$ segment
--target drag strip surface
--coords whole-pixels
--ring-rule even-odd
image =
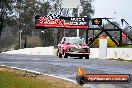
[[[55,56],[41,56],[23,55],[16,55],[0,54],[0,65],[4,65],[16,67],[31,70],[41,72],[45,74],[50,74],[58,76],[63,77],[70,79],[75,80],[76,72],[78,67],[81,66],[86,69],[87,73],[96,74],[96,73],[99,74],[107,73],[108,74],[112,73],[117,74],[131,74],[132,76],[132,62],[128,62],[114,61],[105,60],[93,59],[86,59],[68,58],[61,58],[61,59]],[[132,84],[89,84],[92,86],[96,88],[132,88]]]

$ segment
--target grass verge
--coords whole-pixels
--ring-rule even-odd
[[[43,75],[35,75],[35,74],[24,71],[17,70],[9,68],[1,67],[0,65],[0,88],[83,88],[83,87],[73,83],[60,79],[58,79],[56,78]]]
[[[109,60],[120,61],[132,62],[132,60],[127,60],[120,58],[115,59],[113,58],[111,58],[106,60]]]

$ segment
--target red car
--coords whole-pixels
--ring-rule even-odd
[[[60,44],[58,44],[57,56],[59,56],[59,58],[63,58],[61,57],[67,58],[68,56],[73,57],[77,57],[81,58],[85,57],[85,59],[89,59],[90,50],[88,46],[86,44],[84,39],[79,37],[63,37]]]

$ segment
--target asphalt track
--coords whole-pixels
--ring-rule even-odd
[[[85,69],[86,69],[87,73],[96,74],[104,74],[102,73],[111,74],[131,74],[132,76],[132,62],[128,62],[114,61],[104,60],[89,58],[91,59],[86,59],[70,58],[71,57],[64,59],[66,58],[61,58],[61,59],[56,56],[42,56],[24,55],[14,55],[4,54],[0,54],[0,65],[4,65],[21,68],[31,70],[40,72],[45,74],[49,74],[66,78],[70,79],[75,81],[76,73],[78,67],[81,66]],[[90,86],[96,88],[132,88],[132,82],[129,84],[89,84],[84,86]]]

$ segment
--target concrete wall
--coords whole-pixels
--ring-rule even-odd
[[[114,58],[114,59],[121,58],[127,60],[132,60],[132,48],[107,48],[107,59]],[[99,58],[99,48],[92,48],[90,49],[91,51],[90,57],[93,58]],[[102,54],[104,54],[103,52]]]
[[[5,52],[1,52],[3,53],[10,54],[21,54],[34,55],[54,55],[55,51],[54,53],[54,47],[52,46],[48,47],[42,47],[28,48],[22,49],[9,51]]]
[[[51,46],[49,47],[43,47],[29,48],[22,49],[9,51],[5,52],[1,52],[3,53],[10,54],[20,54],[35,55],[56,55],[56,51],[58,50],[53,48],[55,47]],[[107,48],[107,58],[106,59],[114,58],[115,59],[120,58],[128,60],[132,60],[132,48]],[[90,54],[90,58],[99,58],[99,48],[90,48],[90,52],[91,50]],[[104,54],[103,51],[102,54]]]

